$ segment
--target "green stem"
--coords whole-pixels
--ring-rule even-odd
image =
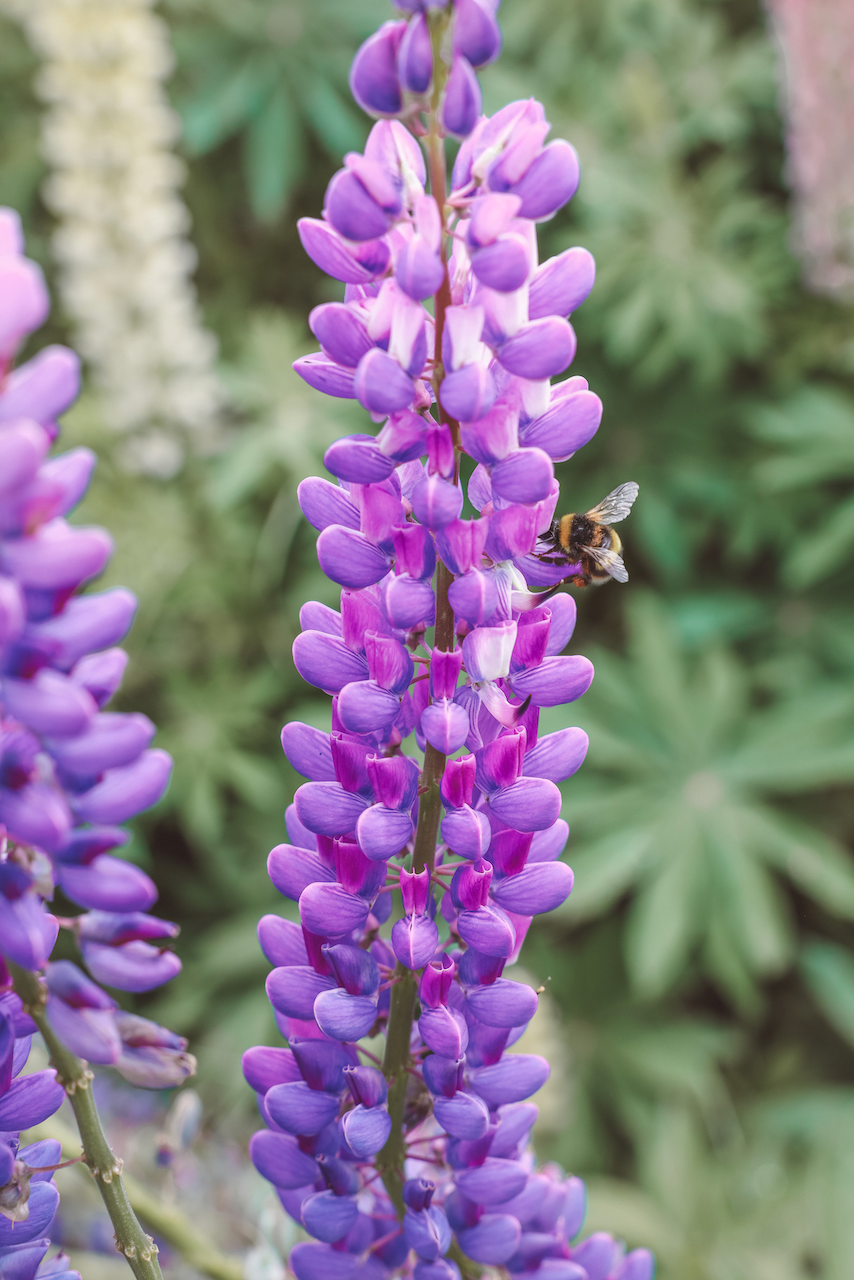
[[[83,1160],[95,1180],[114,1228],[116,1248],[125,1258],[138,1280],[163,1280],[157,1256],[158,1250],[151,1237],[144,1233],[134,1213],[122,1177],[122,1162],[115,1157],[106,1140],[90,1085],[93,1075],[87,1063],[69,1051],[56,1036],[45,1015],[46,989],[35,974],[7,961],[15,991],[43,1037],[59,1082],[65,1090],[75,1115],[83,1148]]]

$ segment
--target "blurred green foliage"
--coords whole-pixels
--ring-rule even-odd
[[[487,110],[534,91],[582,157],[582,187],[568,210],[540,229],[543,257],[582,242],[598,257],[598,286],[577,316],[577,363],[607,407],[600,435],[559,471],[567,509],[584,509],[621,481],[637,479],[642,493],[625,535],[631,584],[581,594],[575,648],[596,658],[593,690],[567,716],[591,733],[590,759],[565,790],[577,886],[566,908],[531,933],[524,962],[547,985],[562,1016],[571,1090],[561,1131],[541,1133],[541,1152],[592,1178],[592,1220],[659,1251],[662,1280],[847,1280],[851,1270],[854,1112],[854,823],[849,790],[854,770],[854,343],[851,311],[804,292],[787,245],[789,218],[774,50],[759,0],[503,0],[504,56],[482,76]],[[194,1038],[207,1098],[238,1117],[247,1101],[235,1063],[247,1043],[275,1039],[253,927],[260,911],[289,909],[266,882],[263,854],[283,836],[281,813],[297,783],[276,746],[286,717],[323,723],[328,710],[296,676],[289,657],[301,601],[333,598],[294,500],[295,481],[318,467],[327,441],[365,424],[352,406],[311,394],[289,370],[294,355],[314,346],[304,329],[307,307],[336,295],[300,252],[292,220],[316,211],[341,153],[359,145],[367,129],[346,94],[346,72],[354,45],[389,14],[383,0],[168,1],[179,64],[172,89],[183,119],[202,302],[222,341],[237,421],[227,452],[166,485],[124,476],[111,464],[111,437],[86,399],[67,418],[65,441],[94,443],[104,459],[80,517],[109,525],[119,546],[107,579],[132,585],[142,599],[122,705],[148,711],[177,764],[167,802],[139,823],[133,855],[151,866],[162,888],[161,911],[182,921],[185,973],[150,1009]],[[48,221],[38,202],[33,61],[16,33],[3,27],[0,199],[22,206],[42,258]],[[544,731],[568,721],[544,712]]]

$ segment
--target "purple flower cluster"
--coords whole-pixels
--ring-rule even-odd
[[[560,494],[553,467],[586,443],[598,428],[603,406],[580,376],[549,385],[573,360],[576,342],[568,317],[593,287],[594,260],[578,247],[538,265],[536,226],[565,204],[578,186],[578,157],[566,141],[545,142],[550,128],[538,102],[513,102],[490,118],[479,118],[479,95],[451,122],[460,83],[477,86],[471,70],[498,54],[500,35],[488,0],[406,4],[411,19],[387,24],[358,51],[351,78],[357,100],[380,119],[362,155],[350,154],[327,188],[323,219],[300,221],[301,241],[314,262],[346,286],[343,301],[318,306],[309,321],[321,349],[294,365],[308,384],[329,395],[357,399],[380,429],[336,441],[324,461],[337,483],[314,477],[299,485],[300,509],[316,530],[320,567],[341,589],[339,610],[311,601],[303,607],[292,657],[303,680],[332,696],[331,733],[292,721],[282,730],[282,746],[293,768],[305,778],[285,816],[289,842],[272,850],[267,869],[278,891],[298,903],[300,924],[269,914],[259,924],[259,943],[272,966],[266,989],[288,1048],[253,1047],[243,1061],[267,1127],[250,1142],[252,1160],[314,1242],[296,1245],[289,1262],[298,1280],[458,1279],[466,1258],[545,1280],[651,1280],[653,1257],[600,1233],[574,1244],[585,1217],[585,1185],[553,1166],[538,1172],[528,1142],[549,1064],[535,1054],[509,1053],[538,1008],[537,992],[502,975],[516,959],[533,917],[566,901],[574,874],[560,858],[568,835],[558,787],[585,759],[587,736],[577,727],[539,736],[539,709],[572,702],[588,690],[594,671],[586,657],[562,655],[576,624],[574,600],[548,590],[580,570],[565,558],[540,559]],[[463,136],[446,196],[442,137]],[[382,1064],[358,1041],[386,1034]],[[443,82],[434,85],[436,51],[445,57]],[[427,137],[431,192],[420,144],[414,135]],[[473,519],[464,516],[464,472]]]
[[[67,1047],[90,1062],[113,1065],[134,1083],[157,1089],[177,1085],[194,1069],[183,1039],[147,1020],[123,1013],[97,983],[132,992],[148,991],[175,976],[181,963],[164,945],[178,927],[147,914],[158,893],[141,869],[108,853],[130,838],[120,824],[156,802],[167,787],[172,761],[164,751],[150,748],[155,726],[143,715],[103,711],[120,683],[128,655],[116,646],[130,627],[137,600],[124,588],[80,595],[79,589],[103,570],[113,547],[105,530],[68,524],[66,517],[85,493],[96,459],[85,447],[47,458],[58,431],[56,419],[76,397],[80,380],[77,357],[68,349],[52,345],[16,369],[11,366],[22,340],[45,320],[50,303],[39,267],[24,257],[19,218],[9,209],[0,209],[0,1216],[0,1275],[24,1280],[66,1270],[62,1260],[40,1267],[58,1197],[47,1169],[58,1158],[58,1142],[18,1151],[18,1133],[52,1116],[65,1095],[52,1069],[15,1079],[26,1062],[35,1026],[14,991],[5,961],[45,975],[47,1020]],[[48,963],[61,925],[72,932],[92,979],[69,960]],[[84,912],[59,920],[46,908],[57,887]]]

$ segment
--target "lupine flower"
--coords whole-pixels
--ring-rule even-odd
[[[177,974],[181,961],[164,946],[178,928],[146,913],[158,896],[152,881],[138,868],[109,854],[130,838],[120,824],[158,801],[167,786],[172,759],[151,743],[155,728],[145,716],[104,711],[121,680],[127,655],[117,647],[132,622],[137,600],[122,587],[83,596],[74,594],[102,570],[112,551],[111,539],[105,530],[69,525],[65,518],[85,493],[96,459],[87,448],[47,458],[58,431],[56,419],[77,396],[80,366],[71,350],[50,346],[22,366],[11,368],[19,344],[47,315],[48,299],[38,268],[24,257],[19,219],[10,209],[0,209],[0,616],[0,1216],[0,1274],[23,1278],[68,1273],[62,1259],[42,1264],[58,1199],[48,1168],[58,1156],[18,1149],[18,1133],[51,1117],[65,1097],[52,1069],[19,1078],[35,1028],[14,992],[4,958],[45,976],[48,1022],[67,1047],[90,1062],[115,1066],[130,1082],[149,1088],[175,1087],[195,1070],[184,1040],[146,1020],[122,1013],[98,983],[129,991],[149,991]],[[91,978],[70,961],[49,962],[61,925],[74,934]],[[48,908],[58,887],[71,903],[87,909],[75,917],[58,919]]]
[[[323,394],[359,400],[379,430],[335,441],[324,462],[335,483],[314,476],[298,486],[301,510],[316,531],[320,568],[341,588],[339,609],[308,601],[292,652],[299,675],[333,699],[330,733],[293,721],[281,731],[284,753],[303,779],[286,814],[288,840],[269,854],[268,871],[280,893],[298,903],[300,924],[269,914],[259,924],[259,942],[272,966],[266,989],[288,1048],[253,1047],[242,1064],[267,1127],[251,1139],[250,1155],[289,1213],[315,1239],[295,1246],[288,1261],[298,1280],[407,1273],[417,1280],[452,1280],[460,1274],[448,1255],[452,1240],[472,1261],[547,1280],[652,1280],[653,1257],[599,1233],[577,1244],[586,1208],[585,1184],[553,1166],[537,1172],[528,1144],[538,1109],[530,1100],[550,1075],[545,1058],[510,1051],[538,1009],[538,993],[503,973],[516,959],[533,917],[561,905],[573,889],[573,872],[560,858],[568,836],[558,788],[585,760],[587,736],[577,727],[539,735],[539,708],[574,702],[594,678],[588,659],[563,654],[576,622],[570,597],[539,592],[570,577],[574,567],[542,564],[537,541],[551,526],[560,493],[553,468],[593,438],[603,406],[581,376],[550,384],[571,365],[577,344],[568,318],[594,285],[594,260],[580,247],[539,264],[535,226],[565,204],[578,185],[578,159],[568,142],[551,140],[542,107],[534,101],[512,103],[487,120],[473,70],[497,56],[501,38],[491,0],[406,0],[404,18],[386,23],[357,53],[350,79],[356,100],[378,118],[362,155],[350,154],[327,188],[323,218],[299,223],[303,246],[316,263],[345,285],[344,301],[321,305],[309,317],[321,350],[295,362],[300,376]],[[449,192],[427,192],[427,169],[418,139],[427,131],[434,175],[443,133],[462,137]],[[476,517],[465,517],[459,460],[473,460],[466,493]],[[383,1064],[359,1043],[387,1034]]]

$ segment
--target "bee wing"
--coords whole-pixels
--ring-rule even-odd
[[[592,519],[607,524],[612,524],[623,520],[629,513],[634,502],[638,496],[639,488],[638,484],[634,482],[628,482],[619,486],[603,499],[601,503],[586,514]]]
[[[611,577],[620,582],[624,583],[628,581],[628,574],[621,556],[612,550],[604,548],[585,547],[584,552],[599,568],[605,570]]]

